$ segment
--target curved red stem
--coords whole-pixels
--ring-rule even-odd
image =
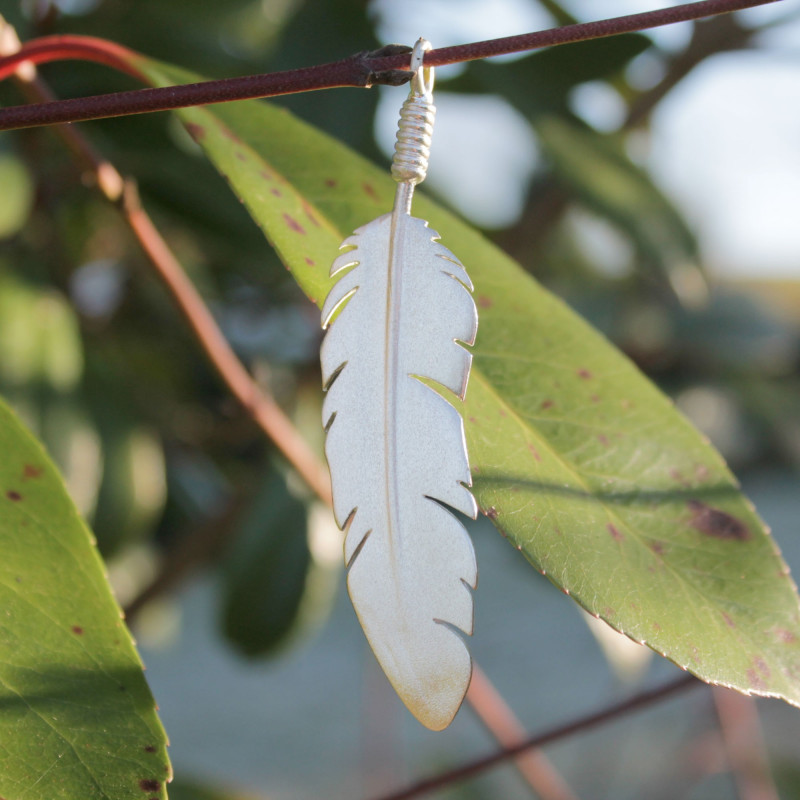
[[[23,44],[17,52],[0,58],[0,80],[10,77],[23,62],[38,64],[61,60],[80,60],[101,63],[125,73],[141,81],[146,80],[144,74],[135,67],[134,63],[139,56],[136,52],[114,42],[95,37],[74,35],[55,35],[36,39]]]

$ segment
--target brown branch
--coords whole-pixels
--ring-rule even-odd
[[[406,800],[417,797],[472,777],[515,757],[529,749],[538,748],[576,734],[581,733],[662,700],[687,689],[706,685],[689,674],[661,687],[643,692],[621,702],[613,704],[602,710],[528,739],[520,744],[502,750],[426,780],[421,781],[395,793],[383,796],[378,800]]]
[[[210,311],[146,212],[142,209],[134,182],[126,179],[122,207],[129,224],[149,259],[205,353],[228,388],[244,408],[289,461],[316,495],[328,505],[332,504],[330,481],[326,468],[272,397],[259,388],[235,354],[219,328]]]
[[[627,117],[622,127],[626,130],[635,127],[643,122],[663,98],[697,66],[708,57],[715,54],[745,47],[757,31],[743,28],[733,16],[721,16],[710,20],[696,24],[689,45],[671,60],[664,76],[657,84],[636,98],[629,109]]]
[[[6,130],[180,108],[189,106],[263,97],[345,86],[366,87],[378,83],[400,83],[408,79],[408,55],[391,48],[367,53],[360,53],[336,62],[295,70],[162,88],[153,88],[11,108],[0,111],[0,130]],[[779,1],[775,0],[703,0],[664,9],[599,21],[575,24],[548,30],[434,50],[425,55],[426,64],[436,66],[606,37],[719,14]],[[26,60],[45,59],[35,40],[22,47],[20,53],[0,60],[0,74]],[[126,71],[136,70],[135,60]]]
[[[333,504],[328,471],[272,397],[256,384],[225,338],[210,311],[167,244],[140,203],[135,181],[121,177],[113,165],[101,157],[80,133],[68,125],[60,125],[55,129],[83,166],[94,173],[96,183],[105,196],[120,207],[130,227],[159,277],[169,292],[207,357],[231,392],[264,433],[270,438],[315,494],[327,505]],[[16,78],[25,92],[35,96],[50,96],[50,90],[42,81],[32,76]]]
[[[526,731],[483,671],[475,663],[470,685],[466,698],[479,719],[502,747],[512,747],[524,741],[526,737]],[[523,778],[542,800],[579,800],[541,750],[527,749],[515,758],[515,765]]]

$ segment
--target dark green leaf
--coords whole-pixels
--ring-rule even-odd
[[[614,139],[583,128],[565,118],[554,116],[537,117],[535,124],[541,145],[553,164],[557,178],[568,185],[576,197],[588,207],[613,223],[631,238],[646,263],[656,267],[670,280],[678,293],[692,291],[687,287],[687,278],[691,273],[700,279],[697,245],[693,235],[680,215],[643,170],[631,162]]]
[[[283,643],[295,626],[306,587],[307,576],[311,563],[307,534],[307,513],[305,504],[289,493],[285,481],[274,470],[270,470],[237,531],[224,565],[223,627],[227,638],[248,656],[267,654]]]
[[[534,118],[544,113],[566,110],[568,93],[576,86],[584,82],[608,79],[619,73],[630,61],[649,47],[652,41],[640,34],[627,34],[544,49],[514,61],[500,62],[475,61],[470,63],[464,74],[441,85],[448,91],[465,91],[473,93],[493,93],[500,92],[528,118]]]
[[[118,418],[101,427],[103,443],[103,472],[92,522],[100,550],[106,558],[131,543],[142,539],[152,528],[165,503],[166,485],[164,457],[160,443],[148,429]]]

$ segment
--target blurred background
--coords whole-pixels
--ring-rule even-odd
[[[330,517],[284,469],[259,431],[226,393],[153,276],[120,216],[91,189],[51,131],[35,130],[0,136],[0,390],[47,445],[98,538],[117,596],[128,611],[172,745],[176,800],[219,800],[372,797],[494,749],[494,742],[466,707],[445,734],[424,731],[401,706],[370,655],[344,592],[340,535]],[[800,328],[800,8],[786,0],[749,12],[515,57],[455,66],[437,71],[437,120],[431,168],[425,190],[472,222],[613,340],[666,392],[723,453],[768,523],[794,572],[800,571]],[[0,12],[25,39],[58,32],[98,35],[215,78],[307,66],[423,35],[438,47],[657,8],[652,0],[344,0],[0,0]],[[166,113],[84,124],[81,129],[121,172],[138,180],[144,201],[245,363],[288,411],[314,446],[321,448],[318,313],[300,293],[250,218],[179,126]],[[587,619],[481,520],[471,526],[481,569],[472,653],[531,732],[544,730],[645,686],[674,678],[679,670]],[[728,766],[722,726],[711,692],[705,688],[547,750],[578,796],[585,798],[737,798],[746,799]],[[276,100],[380,163],[387,163],[404,89],[344,89]],[[800,797],[800,713],[777,701],[758,701],[768,758],[781,798]],[[61,98],[135,88],[130,79],[96,65],[66,62],[40,71]],[[511,766],[435,795],[444,798],[524,798],[532,795]],[[11,84],[0,86],[0,105],[23,102]]]

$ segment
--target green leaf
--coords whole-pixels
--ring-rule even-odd
[[[76,397],[76,392],[83,370],[83,350],[77,316],[61,293],[19,280],[0,263],[0,357],[0,392],[45,446],[58,466],[81,513],[89,513],[94,506],[101,470],[101,451],[97,433]]]
[[[138,800],[165,797],[170,768],[166,753],[166,736],[156,714],[154,701],[144,680],[141,665],[104,575],[104,569],[86,527],[78,516],[59,477],[45,453],[4,404],[0,402],[0,501],[4,506],[0,521],[0,608],[0,783],[0,797],[30,800]]]
[[[4,357],[0,361],[0,380],[4,387],[44,387],[53,392],[65,392],[74,388],[80,378],[83,366],[82,345],[77,317],[69,305],[59,293],[29,285],[5,271],[5,264],[0,264],[0,345]]]
[[[225,561],[224,570],[223,628],[228,639],[248,656],[264,655],[280,646],[293,630],[300,610],[311,560],[307,537],[307,513],[304,503],[289,493],[285,481],[274,470],[270,470],[238,529]]]
[[[244,795],[239,791],[233,791],[221,788],[210,787],[207,780],[189,780],[178,777],[170,787],[170,794],[171,800],[260,800],[251,794]]]
[[[335,3],[325,0],[303,0],[293,10],[292,17],[281,34],[279,51],[269,62],[270,71],[296,69],[311,63],[323,63],[341,58],[342,53],[352,53],[379,48],[381,43],[375,38],[374,27],[365,11],[363,0],[339,0]],[[354,91],[345,93],[316,92],[287,95],[279,99],[279,104],[314,125],[320,127],[360,152],[372,155],[378,152],[371,129],[352,125],[352,120],[373,117],[378,101],[378,93]],[[331,36],[331,30],[336,30],[336,36]]]
[[[426,218],[470,270],[481,317],[473,371],[464,412],[479,506],[503,533],[540,570],[589,611],[707,681],[800,704],[800,615],[796,590],[774,543],[718,454],[625,357],[483,237],[420,195],[415,200],[415,214]],[[183,122],[239,195],[308,296],[320,305],[330,285],[328,266],[345,234],[391,208],[395,187],[387,173],[284,112],[253,102],[179,112]],[[195,79],[184,72],[143,60],[137,63],[158,85]]]
[[[476,61],[469,63],[465,73],[442,84],[446,91],[487,92],[494,93],[499,91],[527,117],[534,118],[545,113],[566,112],[569,92],[581,83],[609,79],[617,75],[631,60],[651,46],[651,40],[643,35],[633,33],[544,49],[513,61],[500,62]]]
[[[132,543],[143,539],[152,529],[163,509],[166,499],[166,481],[164,455],[160,443],[149,429],[135,425],[120,415],[113,418],[107,418],[101,428],[103,436],[103,471],[92,523],[101,553],[107,558]]]
[[[658,269],[672,284],[678,294],[691,298],[692,287],[703,283],[698,264],[699,255],[694,237],[681,216],[643,170],[632,163],[614,138],[602,135],[555,115],[539,116],[534,123],[543,150],[553,163],[556,175],[586,206],[607,219],[628,235],[647,264]]]
[[[0,194],[0,240],[14,235],[21,229],[27,220],[33,206],[34,194],[34,188],[32,179],[24,164],[9,153],[0,153],[0,184],[3,188]]]

